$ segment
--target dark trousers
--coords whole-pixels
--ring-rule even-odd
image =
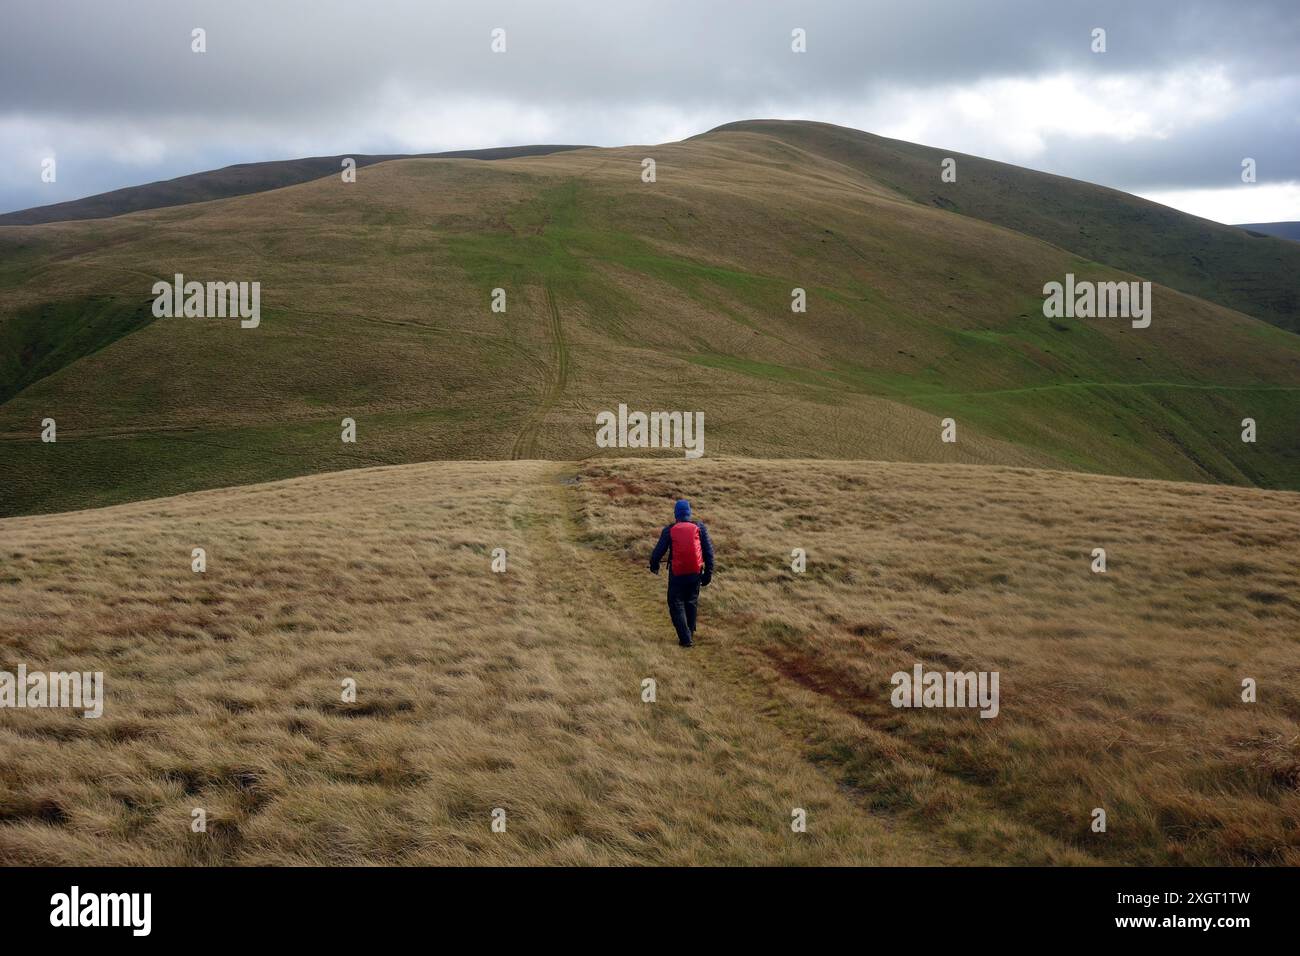
[[[668,583],[667,602],[670,616],[677,633],[679,643],[683,645],[691,643],[696,626],[697,603],[700,589],[701,574],[675,576],[670,574]]]

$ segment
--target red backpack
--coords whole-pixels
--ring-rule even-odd
[[[670,530],[671,552],[670,570],[673,575],[681,575],[700,574],[704,569],[704,564],[698,524],[688,521],[674,523]]]

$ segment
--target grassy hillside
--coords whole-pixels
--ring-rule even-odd
[[[756,120],[723,125],[706,136],[733,131],[770,135],[858,169],[916,201],[995,223],[1065,248],[1080,255],[1262,319],[1292,332],[1300,332],[1300,247],[1267,235],[1249,235],[1240,227],[1218,224],[1109,188],[942,149],[931,148],[822,123]],[[946,156],[957,159],[957,182],[942,183],[939,164]]]
[[[1300,627],[1300,515],[1296,494],[1014,469],[851,462],[708,460],[696,462],[451,462],[352,471],[76,513],[0,520],[0,643],[31,668],[103,670],[108,700],[98,721],[50,710],[5,710],[0,725],[0,862],[30,864],[567,864],[1300,863],[1295,634]],[[718,545],[718,575],[703,595],[698,649],[680,652],[663,613],[663,579],[649,576],[644,558],[676,495],[689,494]],[[918,664],[937,670],[998,670],[1001,713],[891,708],[891,673]],[[1107,574],[1089,571],[1092,548],[1108,549]],[[207,548],[207,573],[190,571],[191,548]],[[1240,701],[1242,678],[1258,681],[1258,703]],[[793,547],[807,549],[807,572],[788,569]],[[792,809],[807,810],[807,833],[790,831]],[[493,548],[507,549],[506,573],[491,573]],[[1095,807],[1108,811],[1105,834],[1089,830]],[[193,809],[207,811],[207,833],[190,832]],[[506,810],[507,832],[491,832],[491,812]],[[356,680],[356,702],[340,699],[346,678]],[[655,703],[642,702],[644,679],[656,681]]]
[[[269,192],[94,221],[0,228],[0,334],[9,355],[0,374],[0,514],[55,511],[363,465],[466,458],[580,458],[595,455],[595,415],[625,402],[631,409],[704,411],[707,455],[853,458],[1046,467],[1286,488],[1300,488],[1300,338],[1248,316],[1158,285],[1152,327],[1135,331],[1125,319],[1044,319],[1041,286],[1072,271],[1081,278],[1128,278],[1112,267],[1005,228],[906,198],[881,173],[767,133],[721,132],[678,144],[575,151],[484,164],[465,160],[405,160],[366,167],[353,185],[332,177]],[[180,272],[193,279],[261,281],[262,326],[246,331],[229,319],[153,319],[147,307],[153,282]],[[1244,417],[1258,421],[1258,444],[1238,440]],[[357,421],[357,444],[339,442],[344,416]],[[957,420],[958,442],[940,442],[940,420]],[[807,289],[808,313],[789,310],[794,287]],[[39,442],[40,422],[58,422],[58,443]],[[507,313],[490,311],[491,289],[507,290]],[[657,183],[641,182],[641,161],[656,158]]]

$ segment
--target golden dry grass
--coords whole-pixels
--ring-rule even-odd
[[[743,673],[757,708],[807,738],[806,756],[872,809],[890,811],[962,847],[974,861],[1061,862],[1087,857],[1117,863],[1300,863],[1300,693],[1300,495],[1041,471],[867,463],[770,463],[710,461],[694,465],[637,462],[593,468],[585,485],[585,517],[600,547],[637,561],[645,531],[676,494],[694,497],[721,550],[718,585],[708,593],[709,661]],[[1001,673],[1001,714],[987,721],[969,711],[894,709],[889,676],[919,662],[928,669]],[[789,570],[790,551],[805,548],[809,567],[802,576]],[[1242,703],[1241,680],[1258,681],[1259,702]],[[1091,810],[1107,810],[1107,833],[1090,832]],[[1108,551],[1107,573],[1090,570],[1094,547]]]
[[[80,512],[0,520],[0,666],[105,671],[108,703],[99,721],[50,710],[0,710],[0,860],[13,864],[868,863],[1300,862],[1296,681],[1300,523],[1295,494],[1020,470],[872,463],[705,461],[434,463],[346,472]],[[720,572],[704,595],[699,649],[678,651],[644,558],[677,493],[690,495],[716,539]],[[888,675],[915,663],[1001,671],[1001,716],[890,708]],[[808,573],[790,573],[785,558],[794,546],[808,549]],[[1089,573],[1091,547],[1108,548],[1110,572]],[[1240,678],[1259,680],[1259,703],[1239,702]],[[1109,832],[1089,833],[1089,811],[1108,808]],[[190,571],[190,548],[208,549],[208,572]],[[508,549],[508,572],[490,573],[491,549]],[[208,833],[190,833],[192,808],[208,810]],[[808,833],[790,832],[792,808],[808,810]],[[507,833],[490,832],[494,807],[507,809]],[[358,702],[342,703],[340,682],[357,680]],[[645,677],[657,680],[657,703],[640,700]]]

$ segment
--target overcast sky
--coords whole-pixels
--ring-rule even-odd
[[[54,202],[239,162],[339,153],[418,152],[542,142],[616,145],[673,141],[735,119],[763,117],[821,120],[1110,185],[1225,222],[1300,220],[1300,0],[892,0],[736,0],[526,0],[522,2],[407,0],[56,0],[5,0],[0,19],[0,212]],[[793,28],[807,31],[807,53],[791,53]],[[1257,183],[1241,183],[1241,162],[1256,160]],[[191,30],[205,29],[207,52],[191,52]],[[491,52],[491,30],[506,30],[506,53]],[[1092,30],[1105,28],[1107,52],[1092,53]],[[43,183],[40,164],[55,156],[57,180]]]

